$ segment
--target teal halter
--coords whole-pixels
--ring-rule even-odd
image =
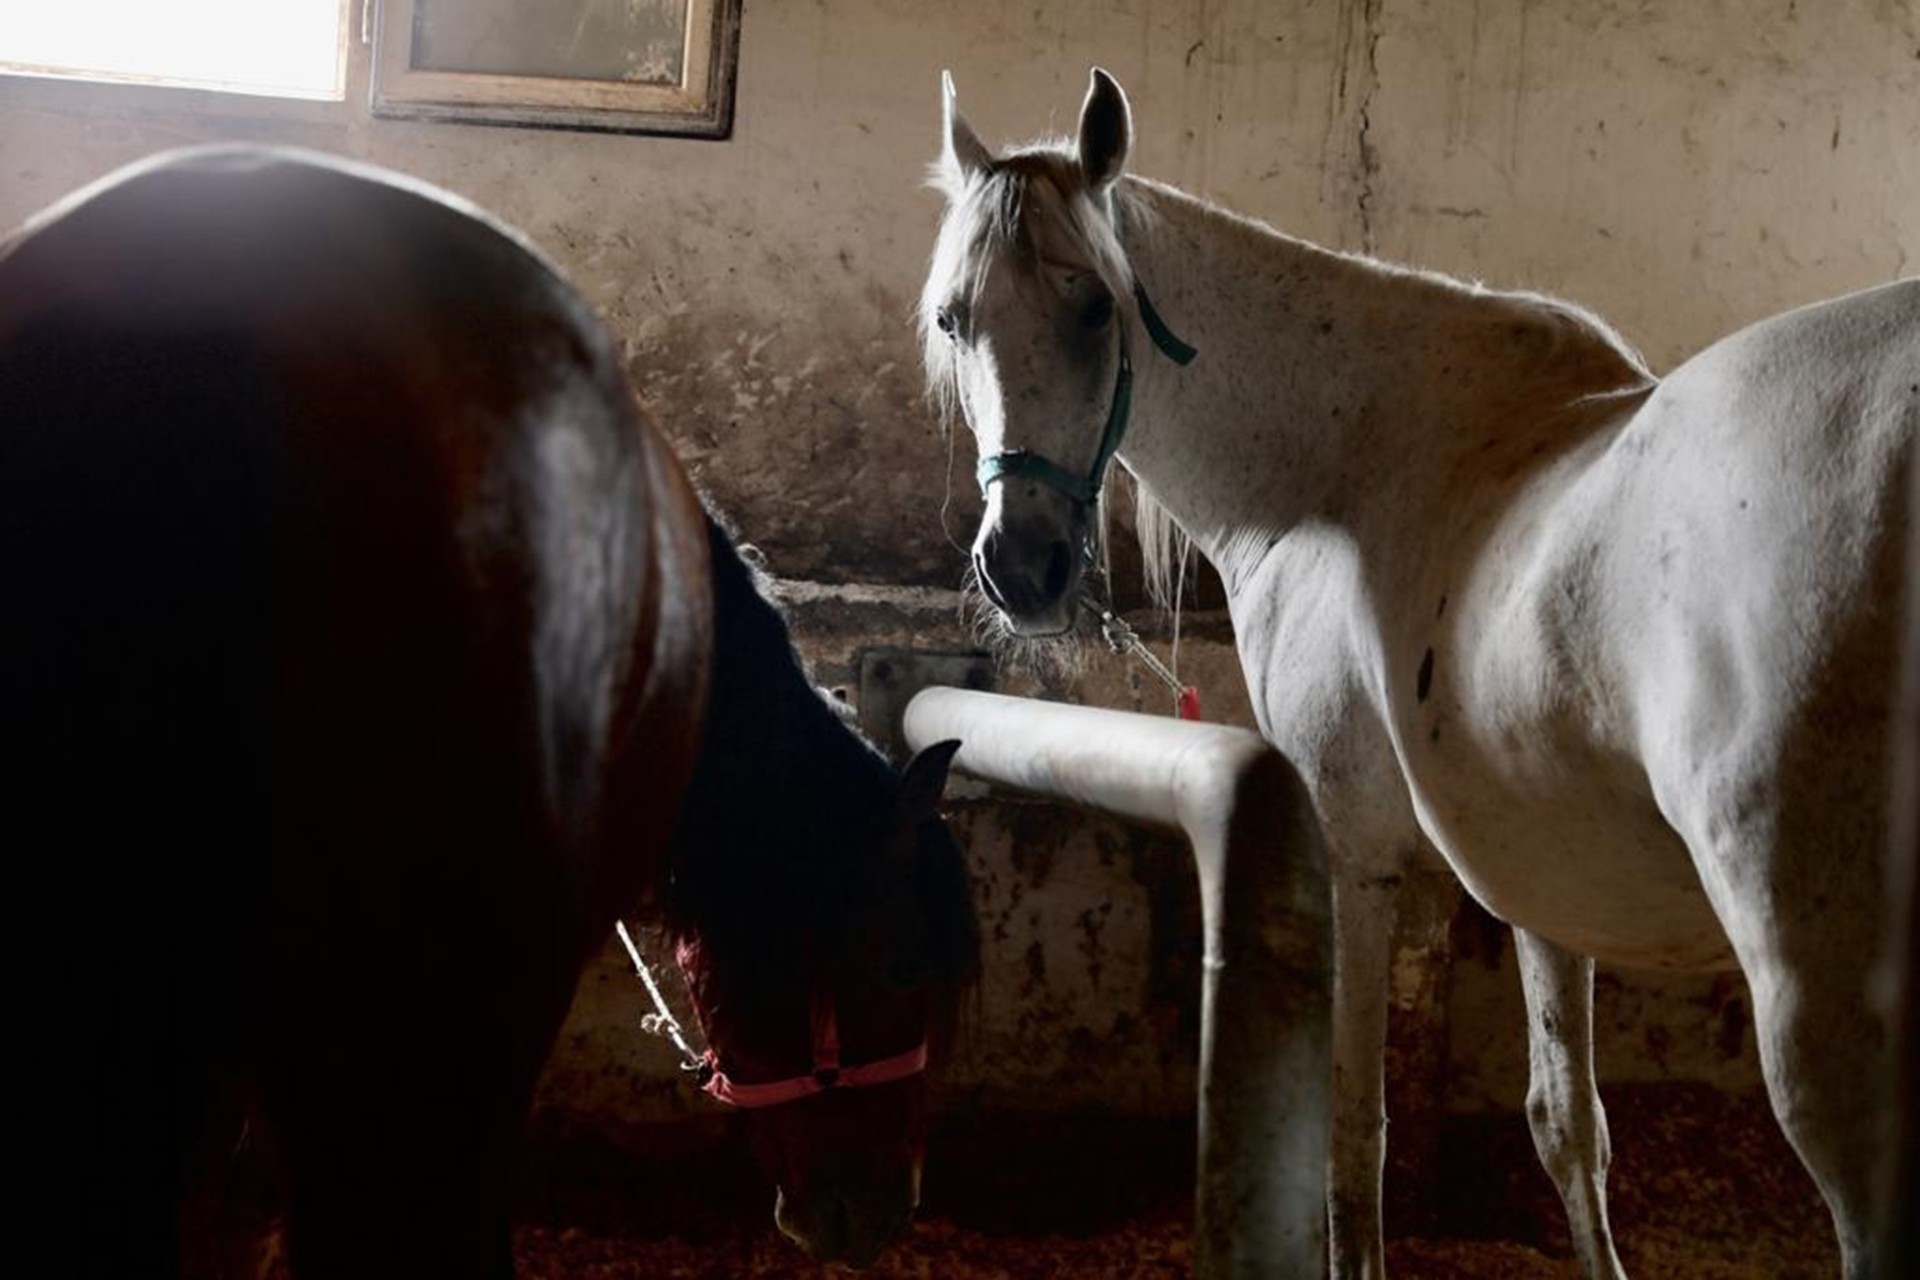
[[[1133,371],[1130,357],[1123,341],[1111,405],[1096,455],[1086,475],[1079,475],[1038,454],[1025,450],[1007,450],[981,458],[976,474],[983,495],[994,482],[1011,477],[1029,477],[1056,489],[1082,508],[1097,502],[1108,466],[1121,445],[1129,425]],[[1135,281],[1134,294],[1142,320],[1155,346],[1177,365],[1186,366],[1196,357],[1196,350],[1174,335],[1152,306],[1143,288]]]

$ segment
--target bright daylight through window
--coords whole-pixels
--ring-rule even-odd
[[[346,0],[0,0],[0,74],[8,74],[166,85],[308,99],[339,99],[343,96]]]

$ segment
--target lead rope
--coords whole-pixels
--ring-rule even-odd
[[[616,921],[616,931],[628,954],[637,974],[653,1003],[655,1012],[641,1016],[641,1027],[646,1033],[668,1039],[682,1055],[680,1070],[694,1076],[698,1085],[704,1088],[713,1071],[709,1058],[693,1050],[681,1025],[671,1012],[651,971],[642,956],[623,921]]]
[[[1134,655],[1168,688],[1174,699],[1174,714],[1181,720],[1197,721],[1202,718],[1198,688],[1182,682],[1176,672],[1158,658],[1127,622],[1112,611],[1110,607],[1088,592],[1081,597],[1081,604],[1098,619],[1103,638],[1110,651],[1117,656]]]

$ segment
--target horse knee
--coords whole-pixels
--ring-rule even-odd
[[[1587,1179],[1603,1183],[1611,1162],[1610,1139],[1603,1108],[1597,1096],[1578,1106],[1537,1085],[1529,1088],[1525,1106],[1526,1116],[1540,1162],[1557,1185],[1564,1189],[1572,1182]]]
[[[1526,1099],[1525,1112],[1536,1151],[1543,1166],[1557,1183],[1565,1183],[1564,1165],[1568,1148],[1566,1131],[1555,1113],[1556,1109],[1544,1091],[1530,1088]]]

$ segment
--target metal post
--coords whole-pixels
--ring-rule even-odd
[[[1324,1268],[1330,1077],[1331,913],[1324,844],[1301,782],[1289,763],[1258,735],[1244,729],[953,689],[929,688],[907,707],[903,731],[914,750],[944,739],[962,740],[955,767],[978,778],[1186,834],[1193,848],[1200,880],[1205,952],[1200,1056],[1197,1276],[1204,1280],[1226,1277],[1318,1277]]]

